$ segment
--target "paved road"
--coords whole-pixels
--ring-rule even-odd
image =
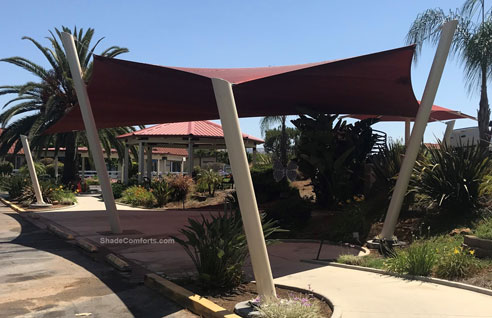
[[[0,317],[80,317],[85,315],[76,315],[87,313],[86,317],[147,317],[188,318],[197,317],[142,285],[131,283],[110,267],[105,264],[93,260],[66,242],[34,226],[0,203]]]

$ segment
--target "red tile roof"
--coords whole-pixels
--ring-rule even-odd
[[[197,121],[173,123],[160,124],[137,131],[118,136],[118,138],[125,138],[131,136],[147,137],[154,136],[189,136],[200,137],[223,138],[223,131],[221,125],[215,123],[211,121],[206,120],[204,121]],[[259,143],[264,143],[262,139],[243,133],[243,138],[252,140]]]

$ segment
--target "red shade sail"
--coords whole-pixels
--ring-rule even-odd
[[[387,51],[341,60],[289,66],[250,68],[217,69],[165,67],[95,56],[93,73],[88,90],[97,127],[102,128],[136,125],[219,119],[211,78],[222,78],[232,83],[239,117],[247,117],[300,114],[306,108],[325,113],[334,113],[345,114],[349,113],[414,117],[419,107],[411,86],[410,69],[415,46],[408,46]],[[49,129],[49,133],[84,129],[79,107],[75,107],[68,114]]]
[[[472,116],[453,110],[439,106],[433,104],[431,111],[429,122],[436,121],[440,121],[460,119],[469,119],[476,120],[476,118]],[[371,118],[376,118],[382,121],[404,121],[408,120],[412,121],[416,120],[414,116],[410,117],[397,116],[385,115],[371,115],[352,114],[344,117],[348,117],[361,120]]]

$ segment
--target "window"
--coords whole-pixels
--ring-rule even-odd
[[[181,161],[170,161],[170,172],[181,172]]]

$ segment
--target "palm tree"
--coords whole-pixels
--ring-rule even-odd
[[[487,93],[487,85],[488,77],[492,72],[492,20],[491,11],[485,9],[485,0],[466,0],[462,8],[446,13],[440,8],[427,10],[417,16],[410,29],[407,35],[406,41],[410,44],[417,43],[416,57],[420,53],[422,46],[425,42],[429,42],[433,44],[437,44],[440,36],[441,26],[446,22],[454,19],[458,20],[458,26],[452,44],[452,50],[463,62],[468,91],[471,93],[478,87],[480,87],[480,98],[478,114],[478,122],[480,137],[480,144],[483,146],[488,146],[491,138],[491,133],[489,128],[490,116],[490,111]],[[475,16],[479,13],[478,20]]]
[[[16,56],[0,60],[18,66],[39,78],[40,82],[29,82],[22,85],[6,86],[0,86],[0,95],[13,94],[17,95],[3,106],[5,110],[0,116],[0,125],[5,128],[0,138],[0,156],[6,155],[11,146],[15,144],[15,151],[20,150],[19,134],[29,135],[32,147],[38,154],[49,146],[54,146],[57,153],[61,147],[65,147],[65,163],[62,183],[68,183],[73,180],[77,172],[77,147],[81,145],[87,145],[86,137],[84,132],[71,132],[48,135],[43,135],[44,131],[55,123],[73,107],[77,105],[77,98],[75,93],[67,59],[60,43],[61,37],[61,31],[55,28],[55,34],[49,30],[51,35],[48,39],[51,47],[46,47],[30,37],[22,37],[34,44],[40,51],[49,63],[48,69],[25,58]],[[92,55],[103,38],[97,40],[95,44],[91,46],[94,30],[90,28],[85,32],[81,28],[78,32],[76,27],[72,30],[62,26],[62,31],[74,35],[77,50],[85,82],[89,81],[93,68]],[[103,129],[100,133],[101,142],[109,157],[112,147],[116,148],[119,154],[119,158],[123,158],[124,146],[116,139],[117,135],[134,130],[130,127]],[[129,51],[127,49],[116,46],[112,46],[102,52],[101,55],[112,58]],[[22,116],[16,120],[13,116]]]
[[[280,160],[284,168],[287,164],[288,159],[287,154],[287,147],[288,138],[286,130],[286,124],[287,116],[267,116],[262,118],[260,122],[260,128],[264,136],[267,129],[268,130],[272,125],[277,124],[281,124],[281,130],[280,151]]]

